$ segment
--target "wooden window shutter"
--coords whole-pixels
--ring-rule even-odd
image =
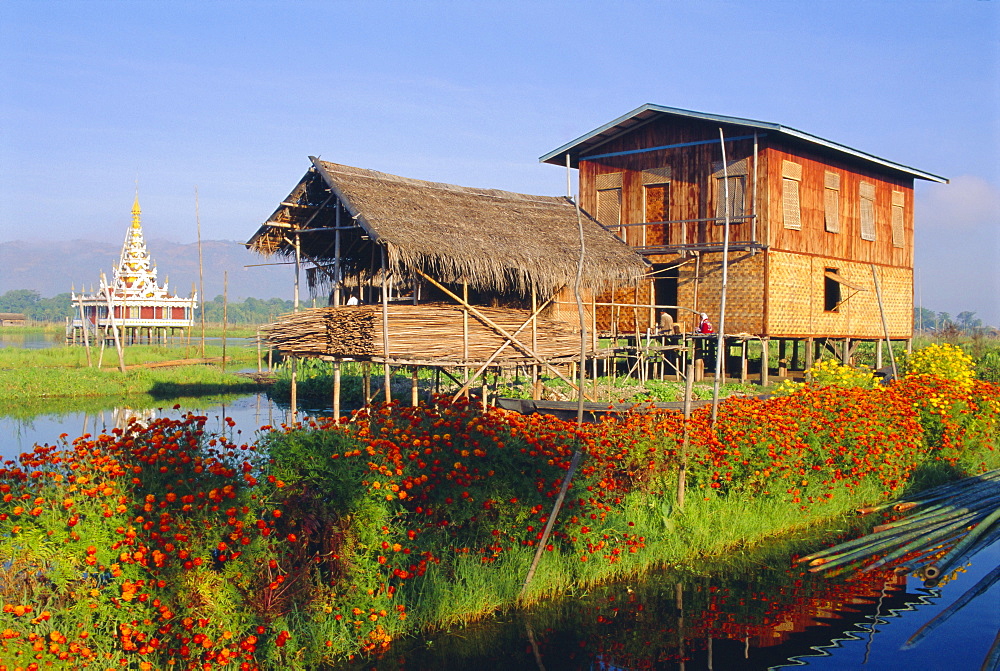
[[[613,188],[598,190],[597,195],[597,218],[600,223],[609,229],[619,228],[621,223],[621,188]]]
[[[875,212],[875,197],[876,189],[874,184],[866,182],[861,182],[859,186],[860,204],[860,228],[861,238],[865,240],[872,241],[876,241]]]
[[[901,248],[905,247],[904,218],[905,194],[900,191],[892,191],[891,214],[891,221],[892,241],[893,247]]]
[[[622,187],[622,173],[614,173],[600,174],[595,176],[595,184],[597,190],[608,190]]]
[[[825,230],[832,233],[840,233],[839,205],[840,195],[840,177],[839,173],[825,172],[824,205],[824,212]]]
[[[745,212],[745,187],[746,177],[742,175],[729,175],[728,180],[728,207],[731,224],[737,224],[742,223]],[[716,215],[717,223],[724,223],[726,212],[723,205],[726,195],[726,184],[722,177],[717,177]]]
[[[785,178],[797,181],[801,181],[802,177],[802,168],[801,164],[786,160],[782,160],[782,177]]]
[[[622,196],[621,192],[622,182],[622,173],[611,173],[595,175],[595,184],[597,191],[597,219],[601,224],[610,229],[618,229],[619,237],[623,237],[620,227],[621,223],[621,208]]]
[[[782,179],[782,203],[783,221],[785,229],[801,230],[801,210],[799,192],[799,181],[786,177]]]
[[[643,185],[656,184],[663,184],[671,182],[671,167],[662,167],[657,168],[647,169],[642,171],[642,181]]]

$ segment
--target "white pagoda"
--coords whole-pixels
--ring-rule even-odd
[[[88,294],[71,292],[74,314],[71,337],[72,342],[84,342],[84,326],[89,337],[110,337],[116,327],[124,343],[165,341],[167,337],[192,327],[197,306],[197,295],[193,292],[189,298],[169,294],[167,282],[161,287],[156,282],[157,271],[146,248],[141,225],[141,211],[137,194],[132,210],[132,221],[127,233],[119,262],[113,273],[112,281],[108,283],[102,271],[98,292]]]

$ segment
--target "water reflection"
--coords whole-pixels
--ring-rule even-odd
[[[49,399],[47,403],[34,405],[30,408],[0,408],[0,461],[14,458],[23,452],[31,451],[35,444],[54,444],[61,434],[67,434],[68,441],[88,433],[94,435],[123,426],[128,416],[136,416],[147,420],[160,417],[176,418],[190,411],[207,416],[206,430],[221,433],[231,437],[242,435],[248,441],[262,425],[279,425],[287,420],[287,408],[272,401],[264,392],[252,394],[162,400],[149,397],[128,400],[127,405],[120,398],[96,399]],[[230,428],[222,419],[229,416],[235,421],[235,428]],[[181,405],[179,409],[172,408],[176,404]]]
[[[368,661],[349,668],[408,669],[502,669],[591,670],[676,669],[681,671],[770,669],[803,666],[819,668],[924,669],[978,668],[996,630],[996,599],[985,605],[974,617],[994,629],[985,637],[966,621],[962,631],[945,634],[946,647],[932,642],[926,650],[900,651],[900,645],[918,627],[965,588],[948,586],[948,594],[909,584],[907,578],[886,570],[837,580],[777,567],[759,566],[759,570],[707,577],[678,576],[664,571],[632,584],[613,584],[541,605],[526,613],[514,613],[427,640],[400,642],[381,660]],[[990,558],[976,560],[988,569]]]

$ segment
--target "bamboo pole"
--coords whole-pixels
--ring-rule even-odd
[[[463,308],[463,361],[468,361],[469,357],[469,333],[468,310]],[[468,283],[464,281],[462,285],[463,293],[463,302],[468,303]],[[463,375],[465,383],[469,381],[468,368],[463,365]]]
[[[107,284],[106,277],[102,271],[101,276],[101,281],[104,286],[109,312],[109,322],[112,328],[113,335],[119,362],[119,366],[120,372],[125,373],[126,369],[123,352],[123,348],[117,325],[115,321],[112,287]]]
[[[222,338],[222,372],[226,371],[227,332],[228,314],[228,271],[224,270],[223,313]]]
[[[538,310],[537,303],[537,287],[533,284],[531,289],[532,309],[532,318],[531,322],[532,330],[532,348],[537,351],[538,348],[537,343],[537,319],[535,316]],[[539,370],[537,364],[532,364],[532,381],[533,397],[537,400],[536,392],[539,379]]]
[[[195,186],[195,195],[196,217],[199,270],[199,294],[201,301],[200,321],[201,325],[201,340],[200,351],[203,358],[205,357],[205,302],[203,275],[203,259],[201,235],[200,216],[198,188],[199,187]]]
[[[419,401],[418,374],[419,367],[415,365],[412,368],[411,391],[411,406],[416,407]]]
[[[86,321],[82,297],[81,297],[79,305],[80,309],[81,323],[83,331],[83,338],[86,352],[87,364],[88,368],[92,367],[92,363],[89,340],[87,321]]]
[[[471,377],[468,374],[468,368],[464,366],[465,378],[463,386],[455,393],[452,400],[454,401],[464,394],[475,381],[493,362],[506,347],[512,343],[511,338],[507,338],[493,353],[476,371]],[[536,307],[533,311],[531,316],[521,324],[513,334],[513,336],[517,336],[529,323],[533,323],[537,314],[547,306],[551,300],[551,298],[540,307]],[[467,317],[467,313],[463,314]]]
[[[713,395],[711,423],[714,430],[717,420],[721,378],[724,373],[725,341],[725,323],[728,279],[728,261],[730,230],[730,212],[728,170],[724,133],[720,126],[719,134],[722,153],[724,196],[724,238],[722,256],[722,278],[719,321],[716,354],[715,377],[713,385]]]
[[[584,402],[583,394],[585,375],[585,363],[587,336],[583,307],[580,292],[585,246],[581,212],[577,201],[577,212],[580,241],[580,252],[574,289],[577,298],[579,322],[581,331],[580,348],[580,368],[579,389],[577,411],[577,427],[582,426]],[[583,453],[578,444],[575,450],[555,503],[547,521],[521,591],[523,597],[534,575],[552,529],[564,500],[572,479],[582,458]]]
[[[576,385],[564,375],[550,364],[542,359],[533,349],[525,345],[502,327],[455,294],[446,287],[422,271],[417,270],[418,273],[432,284],[454,300],[458,301],[467,308],[472,315],[504,337],[511,339],[512,344],[529,356],[533,358],[550,371],[569,384],[576,391]]]
[[[693,363],[693,342],[689,348],[685,348],[686,371],[685,378],[684,405],[683,409],[684,420],[680,466],[678,471],[677,504],[679,510],[683,510],[686,490],[686,476],[687,458],[690,439],[690,420],[692,405],[693,386],[695,374],[695,367]]]
[[[333,369],[332,411],[335,420],[339,420],[341,415],[341,387],[342,383],[341,376],[341,365],[338,360],[332,363]]]
[[[335,267],[334,271],[335,277],[335,283],[333,295],[333,302],[334,306],[340,306],[342,303],[342,279],[341,256],[341,205],[338,199],[335,211]]]
[[[385,358],[383,363],[384,385],[384,389],[385,399],[387,403],[391,403],[391,369],[388,361],[389,353],[388,312],[388,266],[386,250],[384,244],[381,248],[381,267],[382,271],[381,276],[382,330],[383,350]]]
[[[879,308],[885,341],[887,343],[889,356],[893,373],[893,378],[898,380],[898,372],[890,338],[883,302],[880,284],[875,264],[870,264],[871,267]]]

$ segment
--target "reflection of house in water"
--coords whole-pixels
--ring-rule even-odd
[[[673,610],[674,603],[654,602],[637,603],[635,619],[624,617],[630,624],[629,635],[648,642],[638,650],[621,645],[621,629],[598,638],[595,668],[607,669],[676,668],[671,666],[661,667],[664,662],[683,662],[682,669],[768,669],[785,666],[800,666],[806,662],[788,661],[807,656],[829,656],[825,649],[840,647],[840,641],[861,639],[872,635],[875,621],[913,608],[923,598],[906,591],[907,577],[886,571],[865,575],[840,583],[815,582],[800,586],[786,585],[776,590],[769,586],[760,592],[719,589],[706,602],[688,589],[679,603],[688,605],[675,611],[681,615],[674,620],[663,616]],[[768,603],[763,613],[751,604]]]
[[[74,314],[67,336],[71,343],[84,343],[84,326],[90,338],[107,337],[117,329],[125,342],[137,343],[144,339],[148,342],[163,341],[170,335],[180,333],[192,326],[197,300],[195,293],[186,299],[169,293],[166,281],[161,288],[157,283],[157,271],[146,248],[141,225],[141,212],[137,196],[132,209],[132,222],[127,233],[119,262],[113,273],[112,281],[108,283],[102,273],[98,292],[71,294]]]
[[[131,423],[135,423],[141,426],[145,426],[157,419],[157,411],[155,408],[139,409],[135,409],[124,407],[117,407],[112,409],[112,422],[114,427],[124,429]]]

